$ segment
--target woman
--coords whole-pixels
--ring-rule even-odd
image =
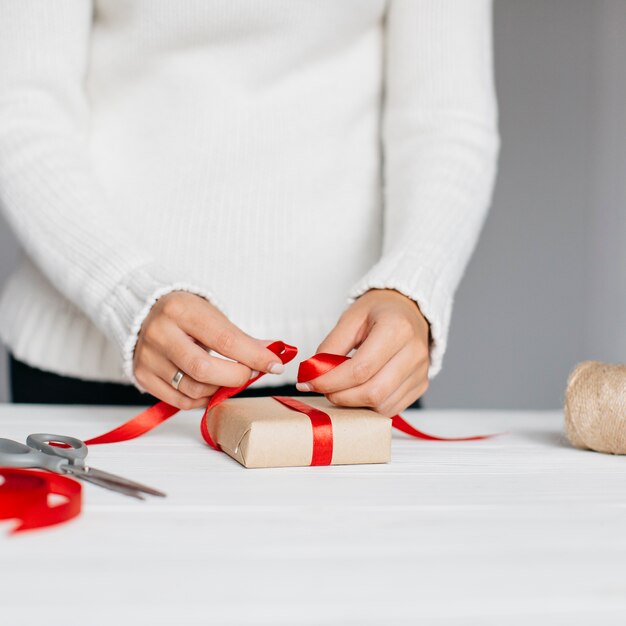
[[[489,0],[361,0],[357,3],[332,0],[184,2],[127,0],[0,0],[0,200],[4,212],[27,256],[4,290],[0,304],[0,332],[12,355],[12,388],[15,401],[149,402],[145,392],[183,409],[203,406],[217,387],[241,385],[255,370],[271,373],[248,390],[253,393],[294,393],[298,361],[318,352],[349,353],[354,357],[298,390],[325,394],[335,405],[371,407],[389,416],[414,405],[442,364],[454,292],[479,234],[492,190],[499,144],[491,49],[491,8]],[[278,338],[299,347],[299,357],[284,368],[265,346]]]

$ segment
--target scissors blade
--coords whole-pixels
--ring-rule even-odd
[[[162,497],[166,497],[165,493],[159,490],[117,475],[113,474],[91,467],[84,466],[84,469],[91,475],[99,479],[109,482],[152,495]]]
[[[117,483],[108,481],[94,476],[87,470],[84,467],[68,465],[63,468],[64,472],[82,480],[89,482],[107,489],[112,490],[137,499],[144,500],[145,498],[136,490]]]

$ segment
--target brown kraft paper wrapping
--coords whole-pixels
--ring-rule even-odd
[[[310,466],[313,448],[313,434],[311,420],[307,415],[293,410],[270,397],[229,398],[211,409],[207,417],[207,425],[212,437],[226,453],[247,468]],[[293,396],[298,400],[321,410],[331,417],[333,432],[332,465],[349,464],[380,463],[390,462],[392,420],[368,408],[336,407],[323,396]]]

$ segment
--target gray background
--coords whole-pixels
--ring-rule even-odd
[[[425,400],[428,407],[553,408],[560,406],[567,374],[577,361],[589,358],[621,361],[626,353],[626,250],[626,176],[626,2],[622,0],[496,0],[494,13],[496,73],[502,140],[501,161],[493,205],[482,237],[456,299],[448,351],[442,372],[433,382]],[[0,217],[0,285],[4,282],[19,255],[17,245]],[[5,357],[0,353],[0,400],[7,400]]]

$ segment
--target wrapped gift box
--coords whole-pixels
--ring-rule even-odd
[[[230,398],[211,409],[207,415],[207,426],[211,435],[224,452],[248,468],[300,466],[311,466],[314,441],[312,420],[308,415],[291,409],[272,397],[251,397],[247,398]],[[390,418],[365,408],[338,407],[329,402],[324,396],[294,396],[293,399],[321,410],[329,416],[332,424],[332,464],[386,463],[390,460],[392,423]]]

